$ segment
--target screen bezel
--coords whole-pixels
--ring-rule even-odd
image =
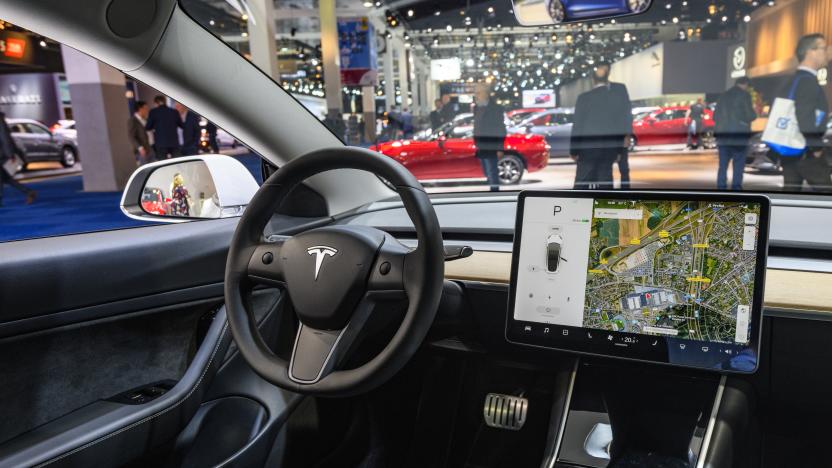
[[[518,198],[513,244],[505,336],[507,341],[516,344],[588,355],[608,357],[727,373],[750,374],[756,372],[759,364],[762,324],[762,314],[769,235],[771,202],[767,196],[756,194],[738,194],[734,193],[655,191],[648,192],[632,191],[600,191],[554,190],[550,191],[521,191]],[[757,262],[755,266],[755,284],[750,313],[750,339],[748,345],[724,344],[679,338],[608,331],[588,328],[520,321],[514,319],[517,280],[520,248],[526,199],[531,197],[542,198],[578,198],[632,200],[669,200],[744,203],[758,203],[760,207],[757,241]],[[562,334],[554,331],[543,337],[542,329],[572,332],[571,337],[564,338]],[[643,339],[637,346],[624,343],[625,338]],[[691,345],[689,350],[678,352],[673,351],[678,344]],[[753,358],[753,368],[747,368],[749,356]],[[532,326],[532,332],[520,331],[527,326]],[[694,353],[694,346],[702,352]],[[706,343],[709,351],[702,349]],[[653,340],[658,344],[651,344],[648,340]],[[590,339],[592,332],[597,334]],[[715,348],[710,352],[711,344]]]

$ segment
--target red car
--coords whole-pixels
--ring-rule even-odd
[[[141,203],[142,208],[146,213],[164,216],[168,214],[169,210],[169,201],[166,201],[162,191],[160,189],[152,187],[145,187],[142,194]]]
[[[674,106],[672,107],[662,107],[647,114],[633,123],[634,139],[633,145],[643,146],[677,144],[683,144],[687,143],[688,128],[689,124],[686,115],[690,106]],[[706,108],[704,112],[702,136],[705,147],[712,147],[714,123],[712,110]]]
[[[454,122],[445,124],[424,140],[398,140],[379,144],[370,148],[393,158],[405,166],[420,180],[471,178],[483,178],[484,174],[479,161],[475,155],[476,150],[472,136],[472,115],[470,119],[458,119]],[[498,162],[500,182],[504,184],[518,184],[522,178],[524,171],[535,172],[547,167],[549,158],[549,146],[543,137],[538,135],[509,134],[505,140],[505,156]]]

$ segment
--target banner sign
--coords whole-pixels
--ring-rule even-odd
[[[377,82],[377,52],[375,32],[373,27],[365,16],[360,18],[342,18],[338,20],[338,27],[340,58],[340,69],[342,85],[347,86],[375,86]]]
[[[24,34],[17,33],[8,31],[0,33],[0,63],[15,64],[22,64],[24,65],[33,63],[33,53],[29,36]]]

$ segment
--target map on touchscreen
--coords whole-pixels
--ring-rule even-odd
[[[526,199],[518,273],[515,319],[632,333],[731,343],[748,343],[757,256],[756,246],[760,204],[739,202],[531,198]],[[552,291],[570,291],[574,293],[552,295]]]

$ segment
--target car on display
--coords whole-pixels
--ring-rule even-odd
[[[531,134],[543,136],[550,147],[550,157],[569,157],[570,140],[572,132],[574,109],[570,108],[555,108],[532,114],[512,127],[510,127],[510,132],[521,134]]]
[[[52,132],[46,125],[38,121],[30,119],[23,119],[7,118],[6,121],[9,126],[13,138],[23,153],[24,168],[27,163],[46,161],[53,161],[60,162],[63,166],[68,168],[74,166],[79,160],[79,154],[76,139]]]
[[[429,180],[475,178],[484,177],[480,162],[477,158],[473,137],[473,114],[464,114],[457,117],[454,122],[447,123],[435,131],[427,138],[419,140],[397,140],[373,145],[371,149],[391,157],[411,171],[420,180]],[[509,133],[505,140],[505,155],[498,161],[500,183],[508,185],[520,183],[525,171],[534,172],[547,168],[549,157],[549,147],[543,136]]]
[[[749,146],[746,161],[746,167],[757,173],[764,174],[778,175],[782,173],[781,156],[771,149],[767,144],[762,141],[762,133],[756,133],[749,139]],[[823,138],[823,143],[826,148],[825,152],[825,156],[830,164],[832,164],[832,118],[827,123],[825,132]]]
[[[61,119],[56,122],[50,129],[53,133],[61,135],[71,139],[77,140],[77,130],[75,126],[76,123],[75,120],[67,119]]]
[[[509,125],[515,125],[520,122],[524,120],[529,116],[533,114],[547,110],[547,108],[539,107],[541,108],[522,108],[510,110],[506,112],[506,117]]]
[[[633,136],[631,146],[649,146],[687,144],[689,121],[686,116],[690,106],[669,106],[659,108],[648,113],[644,113],[639,119],[633,122]],[[715,124],[713,118],[713,110],[706,108],[703,117],[703,127],[701,132],[702,144],[705,148],[713,149],[716,145],[713,133]]]
[[[144,187],[143,192],[142,190],[141,204],[142,209],[149,214],[151,214],[163,216],[169,214],[169,200],[166,200],[161,189],[153,187]]]

